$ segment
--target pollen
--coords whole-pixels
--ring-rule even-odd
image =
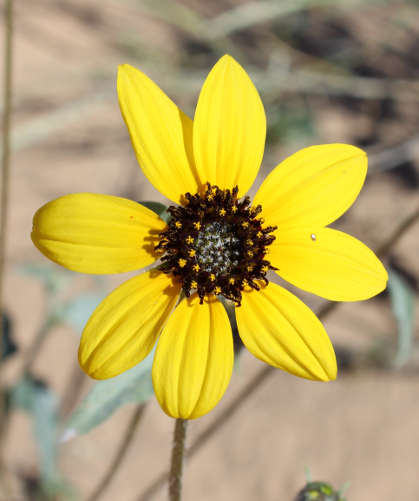
[[[271,269],[275,269],[266,258],[267,248],[276,238],[272,234],[276,227],[270,226],[262,226],[261,219],[257,217],[262,209],[260,205],[251,208],[249,196],[238,200],[238,186],[231,190],[208,184],[204,193],[185,193],[181,198],[183,204],[167,208],[172,220],[161,234],[159,243],[156,247],[156,251],[162,251],[160,270],[171,275],[180,282],[185,296],[189,297],[192,291],[196,291],[202,304],[206,296],[221,295],[240,306],[244,289],[249,287],[258,291],[262,285],[268,283],[266,273]]]

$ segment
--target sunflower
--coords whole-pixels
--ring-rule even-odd
[[[52,261],[74,271],[97,274],[118,273],[140,269],[157,262],[155,267],[125,282],[104,299],[91,316],[82,334],[78,359],[83,370],[94,379],[111,378],[135,366],[148,355],[157,341],[152,372],[155,393],[163,410],[174,418],[193,419],[209,412],[222,398],[231,377],[234,359],[232,329],[221,299],[226,298],[234,304],[238,329],[243,343],[252,354],[266,363],[303,378],[325,381],[336,379],[337,368],[333,347],[321,323],[310,309],[293,294],[268,279],[274,272],[297,287],[334,301],[355,301],[369,298],[386,288],[387,273],[373,252],[352,236],[327,227],[348,209],[359,193],[367,172],[367,154],[352,145],[334,144],[308,147],[294,154],[278,165],[262,183],[252,203],[246,193],[256,178],[263,156],[266,132],[266,118],[259,94],[244,69],[227,54],[215,64],[202,87],[193,122],[145,74],[126,64],[119,68],[117,87],[120,107],[140,166],[152,185],[174,203],[169,208],[170,218],[167,224],[158,215],[139,203],[114,196],[84,193],[66,195],[43,205],[34,216],[32,239],[37,248]]]

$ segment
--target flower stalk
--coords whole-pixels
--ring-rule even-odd
[[[180,419],[176,419],[175,424],[173,442],[173,446],[171,458],[171,464],[169,476],[169,501],[180,501],[181,499],[182,478],[183,464],[185,452],[185,443],[187,420]]]
[[[6,0],[4,10],[5,23],[4,58],[3,104],[4,108],[2,124],[2,148],[1,181],[1,195],[0,234],[0,315],[3,315],[4,306],[3,308],[4,300],[3,289],[5,262],[6,236],[6,229],[8,210],[8,194],[10,162],[10,139],[11,119],[12,97],[12,80],[13,58],[13,0]],[[4,395],[1,380],[0,383],[0,452],[4,436],[5,416],[5,406]],[[3,336],[1,332],[1,358],[4,351],[4,345]]]
[[[122,463],[131,444],[143,416],[145,408],[145,404],[139,404],[137,407],[132,416],[121,442],[111,463],[98,485],[87,501],[98,501],[103,495],[119,470],[119,467]]]

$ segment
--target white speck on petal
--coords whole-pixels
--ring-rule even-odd
[[[316,240],[316,236],[313,232],[311,235],[311,238],[314,242]]]

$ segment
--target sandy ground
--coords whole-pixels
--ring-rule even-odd
[[[171,29],[148,17],[133,18],[128,3],[105,1],[99,11],[99,2],[73,2],[81,8],[78,16],[66,8],[66,2],[51,3],[45,0],[31,4],[17,3],[17,22],[14,115],[15,142],[10,189],[9,237],[7,243],[6,307],[14,319],[18,344],[25,350],[39,327],[46,304],[38,283],[19,274],[16,267],[25,262],[46,262],[30,242],[31,218],[37,208],[51,199],[67,193],[80,191],[106,193],[137,199],[161,200],[159,194],[147,183],[135,161],[113,89],[117,63],[137,61],[119,51],[117,41],[139,38],[143,47],[149,42],[155,52],[168,47],[166,54],[176,53],[176,38]],[[243,407],[185,467],[184,500],[290,500],[304,483],[304,467],[309,466],[315,479],[326,479],[338,487],[349,480],[348,500],[418,501],[417,467],[419,463],[419,378],[414,374],[370,370],[343,375],[334,383],[322,384],[299,380],[278,370]],[[173,424],[152,400],[123,465],[103,500],[133,501],[167,465]],[[417,191],[404,190],[390,177],[382,173],[370,177],[358,201],[339,226],[375,247],[418,203]],[[84,497],[90,493],[106,468],[134,408],[127,406],[91,433],[73,440],[62,446],[61,469]],[[357,348],[367,347],[378,340],[395,340],[396,328],[387,299],[344,305],[324,322],[333,342]],[[79,334],[62,327],[52,334],[34,367],[61,395],[74,368]],[[17,413],[12,420],[7,446],[9,463],[15,471],[36,471],[37,457],[27,416]],[[211,422],[262,365],[246,352],[221,404],[214,412],[191,424],[189,441]],[[334,117],[333,126],[326,111],[318,116],[318,142],[350,141],[350,129],[344,120]],[[396,245],[393,254],[419,277],[417,226]],[[283,148],[272,148],[263,175],[289,152]],[[11,379],[20,365],[19,357],[7,364],[7,377]],[[107,279],[108,291],[127,278],[123,275]],[[310,295],[300,295],[314,308],[321,303]],[[164,490],[155,499],[167,499]]]

